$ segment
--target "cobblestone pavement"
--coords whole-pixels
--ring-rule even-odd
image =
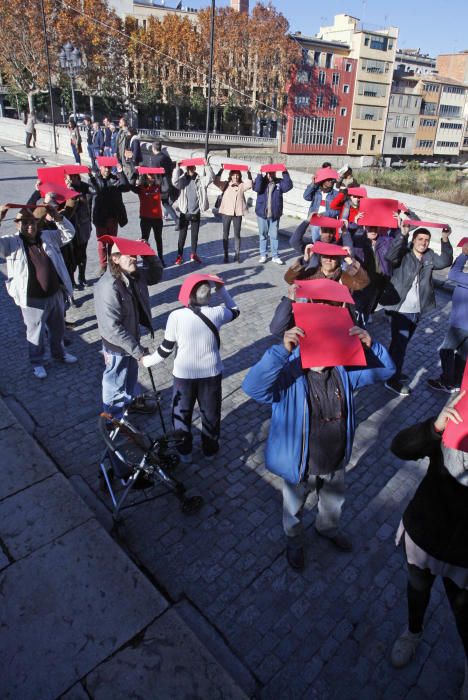
[[[193,466],[178,467],[178,473],[186,483],[203,494],[206,504],[201,514],[188,518],[180,513],[174,498],[163,493],[156,500],[127,511],[120,541],[172,603],[190,604],[220,644],[225,644],[256,680],[258,696],[266,699],[287,698],[366,700],[385,699],[456,698],[463,674],[462,650],[441,585],[435,585],[421,648],[413,664],[397,673],[389,664],[389,647],[405,622],[405,574],[402,552],[394,547],[394,534],[406,502],[424,473],[425,463],[402,463],[389,453],[390,438],[402,427],[437,413],[445,398],[426,389],[425,380],[436,372],[437,349],[447,325],[450,297],[446,292],[438,292],[438,309],[424,319],[412,340],[406,368],[414,391],[409,399],[394,398],[380,385],[362,390],[357,397],[359,426],[348,474],[348,490],[342,525],[355,542],[353,554],[339,554],[313,534],[314,500],[308,503],[305,516],[307,528],[307,564],[303,575],[294,574],[286,565],[281,524],[280,481],[264,470],[263,449],[269,423],[269,410],[249,400],[239,387],[247,370],[272,342],[267,326],[284,288],[283,269],[271,263],[259,266],[254,221],[243,227],[243,263],[222,265],[221,227],[210,215],[201,226],[199,252],[205,263],[202,270],[221,273],[241,310],[241,317],[221,331],[224,364],[222,450],[214,462],[204,462],[196,435]],[[98,463],[102,447],[96,428],[103,365],[90,288],[78,293],[69,317],[78,323],[70,333],[70,350],[80,358],[77,366],[52,366],[46,381],[36,381],[29,371],[22,318],[1,284],[0,294],[2,339],[0,393],[15,399],[35,422],[35,436],[67,476],[78,475],[107,504],[98,484]],[[0,202],[25,199],[33,187],[35,171],[33,165],[7,154],[0,154]],[[151,289],[156,341],[160,341],[168,313],[177,306],[178,285],[193,268],[189,263],[180,268],[167,267],[164,281]],[[171,383],[170,361],[154,370],[167,418]],[[132,237],[138,233],[136,196],[126,194],[130,223],[122,233]],[[172,224],[163,228],[167,262],[175,260],[176,235]],[[370,330],[381,341],[388,342],[389,325],[380,311]],[[98,273],[94,233],[89,248],[89,279]],[[153,434],[160,430],[156,417],[146,422]],[[282,256],[289,259],[292,253],[281,240]],[[141,384],[149,389],[148,375],[141,372]],[[9,231],[5,221],[0,233]]]

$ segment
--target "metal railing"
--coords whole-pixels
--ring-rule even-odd
[[[163,129],[139,129],[138,132],[141,136],[181,141],[190,142],[198,142],[203,143],[205,139],[205,132],[197,131],[182,131]],[[210,132],[209,137],[211,143],[239,143],[252,144],[264,146],[275,146],[277,142],[276,138],[254,136],[233,134],[227,134]]]

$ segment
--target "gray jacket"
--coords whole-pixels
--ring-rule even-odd
[[[161,280],[163,269],[159,258],[146,255],[143,259],[143,265],[139,267],[132,284],[127,276],[123,274],[118,278],[113,276],[109,268],[94,287],[94,295],[95,309],[99,331],[103,341],[104,349],[118,354],[131,356],[138,360],[145,354],[145,350],[140,343],[140,325],[146,326],[153,336],[151,308],[148,290],[148,285],[156,284]]]

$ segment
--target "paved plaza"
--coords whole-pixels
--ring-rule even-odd
[[[259,266],[255,219],[251,213],[243,228],[241,265],[222,263],[221,223],[210,214],[201,221],[199,252],[203,272],[220,273],[241,311],[239,319],[221,329],[221,353],[224,361],[222,447],[215,461],[204,462],[197,430],[194,443],[194,465],[177,467],[179,478],[204,497],[206,505],[197,516],[182,515],[175,499],[161,490],[155,500],[127,511],[116,541],[167,601],[168,613],[175,610],[247,696],[265,699],[350,700],[455,699],[463,677],[462,647],[440,581],[434,588],[422,644],[413,665],[396,672],[389,663],[390,646],[406,621],[406,578],[403,553],[395,548],[394,537],[402,512],[425,471],[426,463],[402,463],[389,452],[390,439],[402,428],[438,413],[446,397],[426,388],[426,379],[437,374],[437,350],[446,329],[451,297],[446,290],[437,291],[438,309],[422,320],[409,348],[405,369],[411,379],[412,396],[404,399],[389,394],[382,385],[365,388],[356,397],[358,429],[347,476],[348,488],[342,525],[355,543],[352,554],[339,553],[314,534],[315,502],[311,496],[306,509],[306,570],[299,575],[287,567],[281,521],[281,481],[264,470],[263,451],[269,424],[269,409],[250,400],[240,388],[246,372],[274,341],[267,330],[274,310],[285,290],[284,269],[270,262]],[[98,480],[98,463],[104,447],[97,431],[103,365],[91,288],[76,293],[76,305],[67,316],[77,324],[67,334],[71,342],[69,350],[80,359],[76,366],[51,365],[46,381],[34,379],[28,364],[25,334],[20,312],[4,289],[5,265],[1,265],[0,312],[2,339],[0,346],[0,395],[32,424],[34,437],[59,468],[85,496],[91,508],[109,504]],[[165,260],[169,265],[160,284],[150,287],[155,333],[153,348],[161,341],[168,314],[176,307],[179,286],[187,274],[199,268],[190,263],[174,268],[177,235],[172,224],[164,227]],[[169,689],[161,694],[146,689],[137,672],[132,683],[131,649],[126,649],[128,663],[110,661],[87,680],[85,697],[113,697],[176,698]],[[0,202],[24,201],[33,191],[36,165],[14,155],[0,152]],[[170,359],[154,368],[167,422],[172,380]],[[139,238],[137,195],[124,195],[130,222],[120,233]],[[388,345],[389,323],[380,311],[369,329],[374,337]],[[88,279],[96,280],[98,268],[95,233],[88,246]],[[138,421],[154,435],[161,431],[157,416]],[[286,238],[281,238],[280,253],[286,261],[293,257]],[[115,694],[98,693],[104,678],[111,678]],[[139,381],[149,390],[149,376],[142,369]],[[0,235],[15,229],[8,220],[1,225]],[[220,688],[218,698],[231,697],[231,693]]]

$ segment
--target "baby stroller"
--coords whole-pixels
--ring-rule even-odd
[[[126,412],[122,418],[117,419],[106,413],[102,413],[99,418],[98,427],[106,448],[100,463],[100,470],[113,504],[113,517],[115,522],[119,521],[121,510],[152,500],[146,495],[146,491],[154,486],[156,482],[161,482],[179,498],[182,513],[195,514],[204,504],[201,496],[187,496],[185,486],[169,473],[179,462],[178,456],[174,451],[181,438],[180,432],[166,433],[155,439],[143,432],[129,421]],[[143,490],[145,494],[143,498],[124,504],[132,490]],[[155,395],[160,410],[160,394]],[[123,487],[121,493],[117,492],[119,485]]]

